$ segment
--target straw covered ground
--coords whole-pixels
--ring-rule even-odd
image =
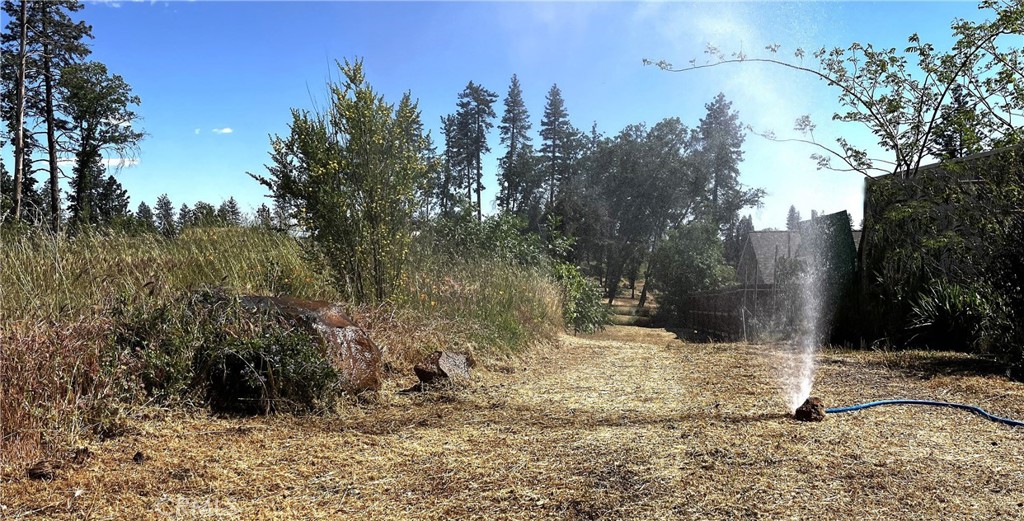
[[[931,408],[878,408],[828,417],[823,423],[798,423],[787,417],[777,378],[788,357],[781,346],[685,343],[666,331],[614,326],[594,337],[564,337],[560,344],[482,372],[468,388],[411,395],[384,393],[378,401],[354,405],[336,415],[305,417],[215,418],[200,412],[143,410],[126,435],[90,446],[91,458],[62,467],[53,481],[32,481],[7,468],[0,500],[3,518],[159,519],[163,518],[414,519],[509,518],[513,519],[800,518],[1019,518],[1024,515],[1024,433],[960,411]],[[821,354],[815,393],[832,406],[892,397],[941,399],[976,404],[1000,415],[1024,418],[1024,387],[997,374],[982,360],[950,354],[827,351]],[[391,382],[394,389],[412,382]],[[136,451],[146,459],[134,463]]]

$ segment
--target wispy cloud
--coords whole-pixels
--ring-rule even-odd
[[[194,132],[195,135],[199,135],[201,133],[201,129],[200,128],[196,128],[195,127]]]
[[[102,165],[108,169],[117,169],[134,167],[140,164],[140,159],[131,157],[129,158],[104,158],[100,161]],[[77,165],[77,161],[73,158],[58,159],[58,164],[63,167],[70,167],[72,168]]]
[[[223,128],[216,128],[212,129],[212,132],[216,134],[229,134],[233,133],[233,129],[229,127],[225,127]]]
[[[141,161],[137,158],[106,158],[101,161],[108,168],[129,168],[138,165]]]

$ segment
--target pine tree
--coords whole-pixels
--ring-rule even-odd
[[[441,163],[435,195],[441,216],[450,216],[461,198],[460,189],[463,179],[468,179],[467,168],[464,151],[464,145],[461,141],[455,114],[441,117],[442,133],[445,143],[445,148],[441,159]]]
[[[176,225],[179,232],[184,231],[185,229],[196,225],[196,219],[195,212],[184,202],[178,210],[177,223]]]
[[[984,141],[983,134],[985,130],[982,124],[982,117],[970,103],[962,85],[956,83],[951,90],[951,102],[942,108],[940,117],[933,134],[933,138],[930,144],[930,153],[942,159],[951,159],[962,158],[982,151]]]
[[[255,213],[254,225],[261,229],[269,230],[274,228],[274,225],[272,213],[269,207],[265,204],[261,204],[257,209]]]
[[[214,227],[223,225],[216,208],[211,204],[204,201],[197,201],[194,205],[190,213],[190,225],[198,227]]]
[[[236,201],[233,197],[229,197],[229,199],[223,201],[217,211],[217,216],[219,220],[224,226],[235,227],[242,225],[242,213]]]
[[[787,219],[786,228],[790,231],[799,231],[799,225],[801,218],[799,211],[797,211],[794,205],[791,205],[788,212]]]
[[[167,194],[163,194],[157,198],[155,206],[155,224],[160,233],[167,237],[174,236],[177,232],[178,228],[177,226],[174,208]]]
[[[112,225],[129,217],[129,206],[130,202],[127,192],[114,176],[108,175],[102,182],[96,194],[96,215],[98,224],[105,225]]]
[[[42,121],[46,138],[46,147],[41,147],[32,135],[27,141],[35,147],[45,148],[50,183],[42,191],[48,197],[51,228],[58,229],[62,211],[60,202],[58,153],[67,146],[66,125],[60,118],[60,107],[63,101],[57,85],[63,69],[82,60],[90,51],[84,40],[92,38],[91,29],[86,23],[73,21],[70,15],[82,9],[83,4],[77,0],[53,0],[16,3],[10,0],[4,0],[3,9],[10,21],[2,37],[2,56],[17,56],[22,40],[20,8],[25,4],[25,67],[32,75],[26,75],[24,99],[26,117]],[[1,95],[14,108],[17,96],[13,91],[21,84],[16,80],[19,61],[5,60],[3,73],[5,89]],[[13,124],[16,120],[13,113],[6,119]]]
[[[31,169],[31,148],[28,141],[32,139],[31,133],[27,128],[27,97],[31,90],[26,86],[29,79],[28,70],[33,66],[29,56],[34,54],[28,41],[29,11],[29,0],[22,0],[16,5],[10,1],[4,1],[3,9],[10,19],[7,29],[2,35],[3,47],[1,53],[3,68],[2,73],[3,97],[3,118],[8,122],[15,161],[14,162],[12,213],[15,219],[20,219],[22,215],[22,185],[26,176],[25,172]]]
[[[706,107],[707,112],[696,130],[697,147],[695,164],[700,173],[700,179],[705,184],[708,196],[704,203],[703,215],[718,226],[722,234],[728,224],[737,218],[739,211],[746,207],[759,205],[764,195],[763,189],[749,189],[739,182],[740,171],[739,166],[743,159],[742,145],[745,137],[738,113],[732,111],[730,103],[721,92]]]
[[[497,201],[500,209],[513,212],[522,211],[532,198],[531,188],[533,168],[531,138],[528,132],[532,127],[527,109],[522,98],[522,92],[517,76],[513,74],[507,96],[504,101],[505,109],[499,127],[501,144],[506,145],[507,149],[506,154],[499,160],[501,189]]]
[[[73,219],[86,223],[93,222],[93,201],[88,192],[98,185],[98,178],[93,177],[105,151],[111,152],[120,157],[124,157],[135,152],[144,134],[131,126],[138,116],[130,107],[139,103],[139,98],[132,94],[129,85],[118,75],[110,75],[103,64],[95,62],[67,66],[62,72],[59,85],[65,101],[64,111],[68,114],[68,124],[75,134],[72,144],[76,160],[76,166],[73,172],[75,184]]]
[[[21,187],[21,211],[20,218],[30,224],[36,224],[42,221],[48,214],[47,209],[44,204],[44,194],[36,188],[37,180],[31,175],[22,177]],[[14,218],[14,202],[15,186],[14,179],[6,169],[5,165],[0,160],[0,222],[9,217]]]
[[[98,224],[98,220],[96,212],[97,195],[102,188],[105,168],[99,155],[87,158],[79,157],[72,171],[72,178],[70,182],[71,191],[68,195],[68,199],[72,222],[78,226]]]
[[[139,204],[135,213],[135,217],[145,231],[150,232],[156,231],[158,230],[154,213],[150,207],[144,201]]]
[[[128,216],[129,199],[126,190],[113,176],[105,175],[106,169],[97,156],[90,164],[78,163],[73,170],[74,175],[70,183],[72,191],[69,195],[69,199],[72,221],[78,225],[109,225]]]
[[[491,150],[487,142],[487,133],[493,126],[492,120],[496,115],[493,109],[493,104],[498,98],[497,94],[471,81],[458,96],[458,110],[456,114],[457,129],[463,148],[462,159],[470,176],[466,181],[467,195],[472,201],[472,193],[476,195],[476,208],[478,221],[482,221],[482,192],[484,188],[482,182],[482,156]]]
[[[725,256],[727,263],[734,267],[738,266],[742,252],[748,237],[751,232],[755,231],[751,216],[747,215],[740,218],[732,228],[727,236],[725,247]]]
[[[545,182],[548,190],[548,205],[553,206],[559,190],[572,176],[572,161],[578,147],[576,140],[581,137],[579,132],[571,125],[560,90],[556,84],[551,87],[546,98],[546,104],[540,130],[542,142],[540,153],[544,161],[544,168],[546,176]]]

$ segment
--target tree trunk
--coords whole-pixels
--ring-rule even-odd
[[[43,72],[45,91],[45,119],[48,151],[51,218],[51,227],[54,232],[59,231],[60,219],[59,175],[58,160],[58,154],[55,127],[53,83],[53,75],[49,43],[44,39],[43,46]],[[43,34],[47,34],[48,4],[44,2],[42,6],[43,12],[41,17]]]
[[[20,220],[21,216],[22,192],[22,186],[24,174],[25,139],[24,130],[25,112],[27,53],[26,47],[27,41],[27,6],[28,0],[22,0],[20,10],[21,23],[17,75],[16,116],[16,134],[14,146],[15,161],[14,168],[14,181],[15,185],[14,200],[14,220]]]
[[[478,223],[482,221],[482,203],[481,199],[482,187],[482,169],[479,155],[477,159],[476,178],[476,200]]]
[[[644,284],[642,288],[641,293],[638,304],[638,308],[644,308],[646,303],[647,297],[648,292],[647,291],[651,274],[651,268],[649,263],[644,275]]]

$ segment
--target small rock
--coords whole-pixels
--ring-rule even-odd
[[[436,351],[425,358],[413,368],[421,383],[430,384],[445,380],[470,380],[470,368],[473,364],[472,359],[463,354],[444,351]]]
[[[75,449],[70,458],[73,464],[80,465],[86,462],[90,458],[92,454],[89,448],[85,446],[80,446]]]
[[[142,464],[146,459],[145,455],[140,451],[136,452],[132,459],[136,464]]]
[[[40,461],[27,469],[28,478],[35,480],[39,480],[52,481],[56,475],[56,470],[50,461]]]
[[[795,419],[801,421],[823,421],[825,417],[825,407],[821,399],[816,397],[810,397],[795,411],[794,416]]]

